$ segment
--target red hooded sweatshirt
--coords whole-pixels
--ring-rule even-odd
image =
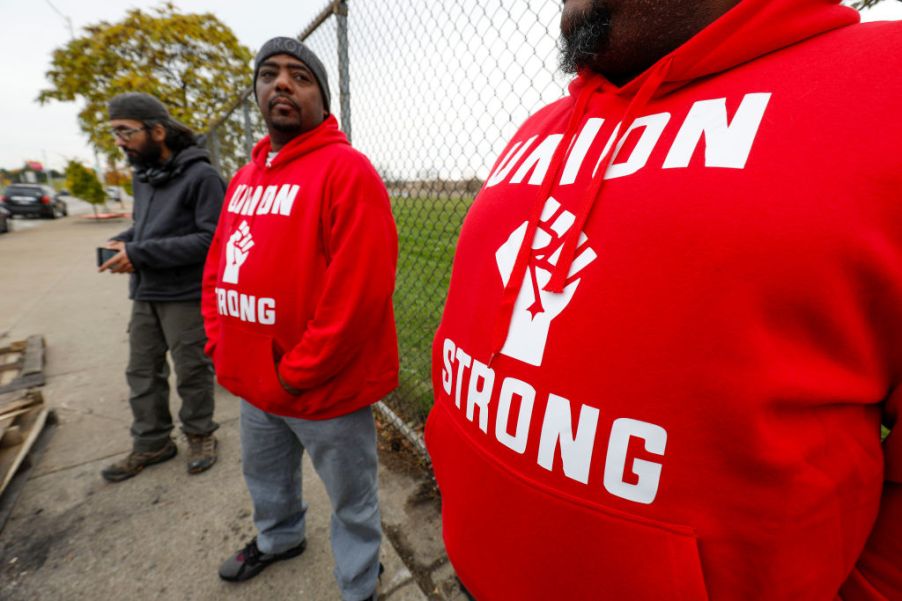
[[[352,148],[331,115],[320,126],[293,139],[268,163],[271,146],[268,136],[255,146],[250,163],[241,169],[231,181],[205,268],[202,307],[208,339],[207,352],[212,357],[220,383],[230,391],[268,413],[308,419],[326,419],[343,415],[374,403],[398,385],[398,352],[392,304],[397,253],[397,236],[386,189],[367,158]],[[284,381],[302,394],[293,397],[280,384],[276,370]]]
[[[455,258],[446,308],[433,344],[435,401],[425,435],[442,495],[444,537],[448,554],[463,583],[479,601],[580,600],[902,600],[902,431],[881,442],[881,423],[894,426],[902,399],[902,23],[857,24],[857,13],[828,0],[745,0],[636,79],[619,89],[595,73],[580,73],[567,96],[529,118],[503,152],[465,219]]]

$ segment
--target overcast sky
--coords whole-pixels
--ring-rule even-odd
[[[53,103],[42,106],[35,102],[40,90],[47,86],[44,74],[48,68],[53,49],[66,43],[70,36],[67,16],[77,37],[83,26],[105,20],[114,22],[122,19],[129,8],[149,9],[161,4],[155,0],[0,0],[0,21],[3,25],[0,35],[0,122],[0,167],[18,168],[27,160],[46,162],[50,167],[61,170],[67,158],[76,158],[93,165],[93,155],[77,125],[78,103]],[[273,35],[297,35],[327,4],[326,0],[256,0],[249,2],[214,0],[172,0],[182,12],[211,12],[234,31],[240,42],[254,51]],[[902,19],[902,1],[886,0],[864,16],[867,20]]]
[[[130,8],[150,9],[162,3],[158,0],[0,0],[0,58],[0,163],[0,167],[18,168],[27,160],[47,161],[51,168],[62,169],[67,158],[75,157],[93,166],[93,154],[77,124],[77,114],[81,104],[53,102],[42,106],[35,101],[40,91],[48,85],[44,75],[49,66],[53,50],[67,42],[70,36],[66,18],[70,18],[76,37],[83,27],[103,20],[113,22],[121,20]],[[232,29],[242,44],[256,51],[267,39],[276,35],[297,35],[328,3],[324,0],[256,0],[249,2],[214,0],[172,0],[182,12],[198,13],[211,12]]]

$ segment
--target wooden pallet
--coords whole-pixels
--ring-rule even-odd
[[[44,404],[40,391],[30,390],[24,393],[8,393],[0,396],[0,497],[20,467],[46,424],[48,411]]]
[[[46,381],[44,370],[44,362],[45,344],[42,336],[30,336],[27,340],[14,342],[0,349],[0,395],[7,393],[44,385]]]

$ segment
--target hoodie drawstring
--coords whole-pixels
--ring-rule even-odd
[[[578,208],[573,225],[565,234],[562,249],[553,273],[544,290],[553,293],[562,293],[567,281],[576,253],[578,242],[584,226],[593,208],[600,198],[606,180],[605,176],[612,161],[629,133],[629,128],[638,113],[648,102],[664,81],[673,59],[667,59],[658,65],[641,86],[625,110],[621,122],[624,128],[605,157],[586,193],[585,200]]]
[[[488,364],[490,365],[497,353],[502,348],[508,334],[509,324],[519,291],[526,274],[532,249],[532,245],[546,201],[564,163],[564,159],[573,143],[591,97],[601,85],[601,81],[587,84],[578,96],[563,136],[553,155],[544,181],[533,203],[526,231],[513,266],[510,277],[503,291],[500,305],[491,340],[491,352]]]
[[[509,279],[504,289],[491,340],[489,366],[506,341],[515,304],[527,272],[532,253],[534,240],[547,199],[558,178],[575,136],[587,112],[589,100],[603,84],[601,80],[588,84],[579,94],[564,134],[551,160],[547,174],[533,204],[526,231],[520,247]],[[602,192],[608,167],[629,131],[627,126],[611,146],[587,191],[584,201],[577,210],[574,223],[565,234],[560,254],[549,281],[544,287],[545,291],[556,293],[563,292],[576,252],[583,227]],[[664,81],[673,59],[668,59],[660,63],[643,83],[625,110],[620,124],[632,124],[634,117],[648,102]]]

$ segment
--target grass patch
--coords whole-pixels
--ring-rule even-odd
[[[408,421],[418,424],[423,422],[433,402],[431,379],[431,344],[440,319],[447,291],[455,248],[463,219],[473,199],[468,198],[397,197],[390,199],[399,237],[399,255],[394,305],[399,342],[400,360],[400,387],[388,399],[392,408]]]

